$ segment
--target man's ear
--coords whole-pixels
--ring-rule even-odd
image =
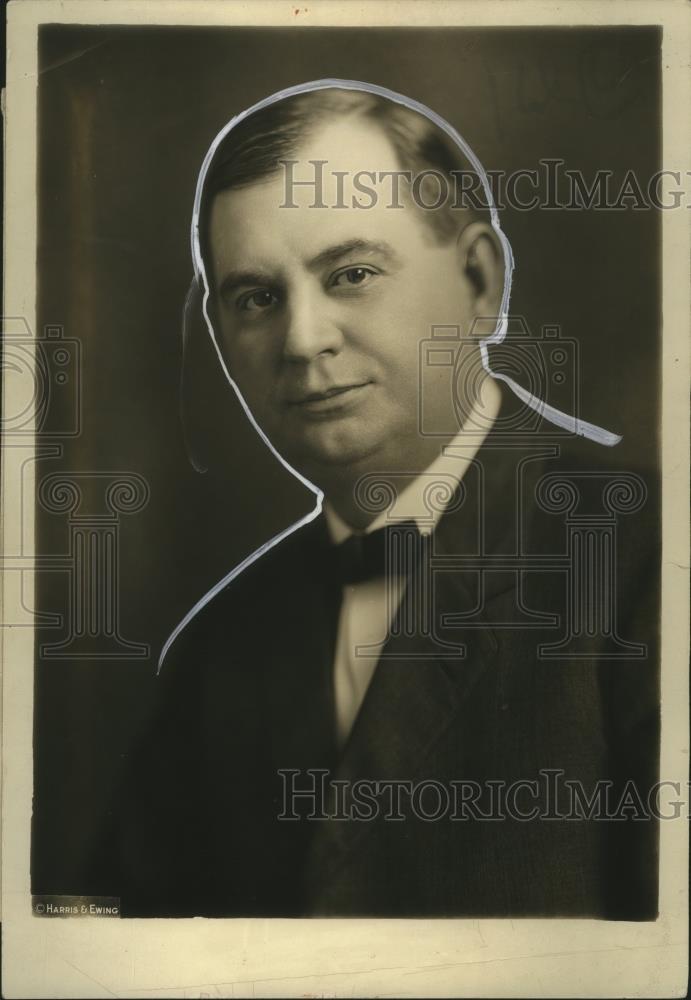
[[[501,243],[493,227],[487,223],[479,221],[469,223],[458,236],[457,249],[459,265],[473,292],[473,310],[476,315],[489,316],[498,316],[502,298],[504,277],[504,258]]]

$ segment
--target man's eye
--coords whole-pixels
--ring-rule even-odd
[[[331,281],[331,287],[339,287],[358,286],[368,283],[377,273],[374,269],[361,266],[353,266],[345,269],[335,274]]]
[[[277,300],[275,295],[270,290],[256,290],[239,297],[237,304],[238,308],[244,311],[255,312],[265,310],[275,304]]]

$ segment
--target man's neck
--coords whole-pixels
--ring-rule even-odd
[[[320,477],[319,483],[328,504],[346,524],[356,531],[364,531],[379,515],[382,503],[387,504],[387,498],[396,497],[404,486],[421,474],[437,460],[445,447],[455,438],[453,434],[442,437],[419,438],[402,448],[397,456],[381,454],[369,457],[355,466],[330,470]]]
[[[455,435],[427,439],[424,457],[419,454],[415,472],[411,471],[410,462],[395,468],[373,472],[370,467],[348,477],[347,482],[334,483],[332,488],[324,488],[326,509],[335,512],[344,526],[353,531],[366,531],[370,526],[389,515],[394,518],[415,519],[423,532],[428,521],[430,531],[435,526],[440,512],[430,507],[431,490],[436,483],[435,502],[448,493],[447,501],[481,446],[495,419],[500,407],[501,395],[498,386],[492,384],[488,391],[481,422],[476,420],[474,411],[462,430]]]

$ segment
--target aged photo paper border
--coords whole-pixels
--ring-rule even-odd
[[[32,800],[33,636],[30,628],[2,628],[3,699],[2,846],[3,996],[10,997],[456,996],[465,997],[665,997],[686,995],[688,919],[688,611],[689,285],[689,212],[682,207],[663,216],[662,557],[662,778],[681,783],[686,801],[679,819],[660,823],[660,916],[655,922],[468,919],[438,920],[311,919],[155,920],[44,920],[31,915],[29,865]],[[36,259],[36,115],[38,26],[43,23],[101,24],[272,25],[289,29],[295,22],[293,2],[69,0],[16,0],[8,6],[7,88],[5,105],[6,173],[4,315],[23,318],[35,329]],[[684,2],[630,0],[603,2],[540,3],[529,0],[415,0],[351,3],[305,0],[300,25],[456,26],[662,25],[663,167],[690,171],[691,111],[689,96],[690,9]],[[2,551],[12,553],[22,511],[12,447],[2,450]],[[13,399],[3,393],[4,413],[13,413]],[[26,573],[25,596],[32,607],[32,583]],[[684,173],[688,193],[691,174]]]

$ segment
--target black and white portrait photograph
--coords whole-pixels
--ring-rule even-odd
[[[3,387],[3,934],[6,996],[684,996],[687,986],[689,153],[688,9],[674,1],[635,6],[442,3],[294,4],[73,2],[9,4]]]

